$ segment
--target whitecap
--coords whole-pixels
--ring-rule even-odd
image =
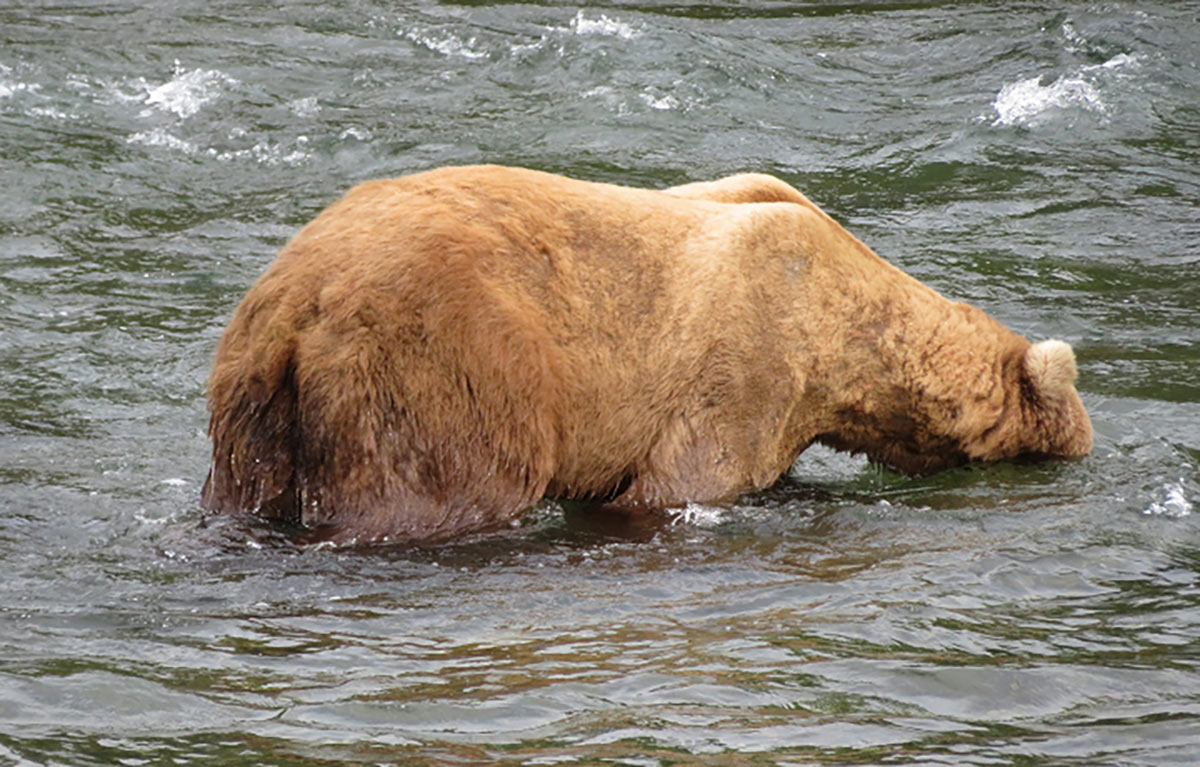
[[[1037,117],[1049,109],[1075,107],[1095,112],[1104,112],[1106,108],[1097,89],[1093,85],[1078,77],[1061,77],[1047,85],[1042,85],[1041,78],[1035,77],[1006,85],[1000,91],[992,105],[997,115],[992,125],[1003,127],[1029,124]]]
[[[203,149],[195,143],[175,136],[164,128],[161,127],[133,134],[126,139],[126,143],[154,147],[160,147],[180,152],[186,155],[208,157],[221,162],[250,161],[266,166],[288,165],[298,165],[310,159],[312,153],[307,148],[309,141],[308,137],[303,135],[296,138],[292,147],[268,141],[260,141],[248,148],[221,151],[213,147]],[[232,131],[232,137],[239,137],[239,131]]]
[[[592,98],[597,97],[606,99],[612,97],[615,93],[613,88],[610,86],[600,85],[581,92],[580,91],[580,96],[586,98]]]
[[[40,85],[32,83],[28,83],[10,80],[0,80],[0,98],[8,98],[20,93],[25,92],[32,93],[40,90]]]
[[[25,82],[15,78],[11,67],[0,63],[0,99],[7,99],[22,94],[29,94],[36,93],[41,90],[41,84]]]
[[[1159,515],[1177,518],[1189,516],[1193,510],[1193,506],[1186,496],[1182,480],[1166,484],[1158,489],[1152,502],[1142,513],[1149,515]]]
[[[285,165],[298,165],[310,159],[312,153],[304,148],[309,142],[308,137],[302,135],[295,139],[296,148],[289,150],[284,146],[266,141],[261,141],[247,149],[220,151],[210,147],[206,152],[207,156],[223,162],[250,160],[259,164],[268,166]]]
[[[680,96],[653,86],[648,87],[626,99],[621,93],[609,86],[601,85],[580,92],[580,98],[600,101],[604,107],[622,117],[626,117],[638,110],[635,101],[631,101],[634,96],[645,107],[655,111],[690,110],[696,105],[696,100],[684,96]]]
[[[1081,69],[1081,72],[1091,72],[1103,70],[1115,70],[1133,66],[1137,66],[1140,62],[1140,58],[1135,55],[1122,53],[1100,64],[1086,66]]]
[[[666,110],[678,109],[682,103],[675,96],[668,94],[657,96],[648,90],[639,94],[640,99],[651,109],[667,111]]]
[[[548,40],[544,35],[536,41],[531,43],[523,43],[511,44],[509,50],[511,55],[518,56],[522,56],[539,52],[546,47]]]
[[[217,70],[185,69],[176,61],[174,78],[149,90],[144,99],[146,103],[165,111],[172,112],[182,118],[189,117],[197,112],[207,104],[219,97],[223,88],[237,83],[235,79]]]
[[[580,9],[570,23],[570,28],[576,35],[592,35],[613,36],[628,40],[639,37],[643,34],[641,30],[627,23],[611,18],[601,13],[598,19],[588,19]]]
[[[1107,113],[1108,107],[1100,94],[1101,76],[1138,64],[1138,57],[1127,54],[1120,54],[1102,63],[1083,67],[1073,74],[1061,76],[1045,85],[1045,77],[1033,77],[1003,86],[992,104],[995,115],[992,125],[999,127],[1019,125],[1028,127],[1034,125],[1043,114],[1055,109],[1078,109],[1099,114]]]
[[[161,127],[133,134],[126,139],[126,143],[155,147],[165,147],[188,154],[195,154],[199,148],[193,143],[176,137]]]
[[[73,112],[65,112],[54,107],[33,107],[28,110],[28,115],[63,121],[75,121],[83,119],[79,113]]]
[[[351,138],[361,141],[369,140],[372,136],[370,131],[356,126],[352,126],[345,129],[339,134],[338,139],[341,141]]]
[[[290,111],[301,117],[311,117],[317,114],[320,110],[316,96],[310,96],[291,101],[287,105]]]
[[[486,51],[478,50],[477,38],[473,37],[463,40],[449,33],[436,33],[426,29],[413,29],[405,33],[404,37],[433,51],[448,57],[458,57],[470,60],[479,60],[487,57]]]

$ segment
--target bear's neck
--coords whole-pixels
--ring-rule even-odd
[[[818,370],[836,370],[835,380],[821,382],[819,387],[829,399],[822,410],[829,419],[816,440],[839,449],[864,453],[874,460],[910,474],[924,474],[978,457],[978,443],[1005,418],[1018,415],[1020,360],[1030,343],[981,311],[966,304],[952,302],[881,259],[863,246],[858,256],[873,261],[870,270],[852,262],[831,270],[829,277],[838,280],[845,310],[837,317],[840,360],[826,360]]]

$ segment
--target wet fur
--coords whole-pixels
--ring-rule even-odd
[[[949,301],[880,259],[797,191],[773,177],[751,174],[657,191],[583,182],[534,171],[484,166],[452,168],[357,186],[298,233],[244,298],[221,339],[208,389],[213,459],[202,500],[209,510],[256,513],[332,541],[432,541],[503,525],[543,497],[599,499],[627,509],[724,500],[774,482],[813,441],[866,455],[906,473],[925,473],[971,460],[1084,455],[1091,446],[1091,425],[1074,388],[1074,356],[1062,341],[1032,345],[975,308]]]

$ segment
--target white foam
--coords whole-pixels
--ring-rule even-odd
[[[361,141],[369,140],[372,136],[371,131],[356,126],[352,126],[345,129],[340,133],[338,138],[342,141],[351,138]]]
[[[144,99],[146,103],[164,111],[172,112],[182,118],[189,117],[220,96],[225,86],[236,84],[236,80],[216,70],[184,69],[177,60],[175,67],[175,75],[171,80],[149,89]]]
[[[1102,115],[1108,111],[1108,107],[1100,95],[1098,76],[1137,64],[1137,57],[1126,54],[1120,54],[1101,64],[1086,66],[1071,75],[1062,76],[1043,86],[1043,77],[1033,77],[1003,86],[992,104],[996,116],[992,124],[999,127],[1019,125],[1028,127],[1034,125],[1040,116],[1054,109],[1078,109]]]
[[[1186,497],[1182,480],[1166,484],[1154,495],[1158,497],[1142,512],[1149,515],[1159,515],[1177,518],[1189,516],[1193,509],[1193,505]]]
[[[301,117],[311,117],[316,115],[320,110],[316,96],[310,96],[291,101],[287,105],[290,111]]]
[[[188,154],[196,154],[199,150],[196,144],[179,138],[171,134],[165,129],[160,127],[147,131],[135,133],[126,139],[127,143],[147,146],[168,148]]]
[[[656,110],[661,110],[665,111],[680,108],[681,102],[675,96],[668,94],[657,96],[648,90],[639,94],[640,99],[649,107]]]
[[[570,28],[576,35],[593,35],[612,36],[628,40],[637,38],[643,34],[641,30],[627,23],[611,18],[601,13],[598,19],[588,19],[580,9],[570,23]]]
[[[1100,64],[1083,67],[1080,72],[1092,72],[1104,70],[1115,70],[1130,67],[1136,67],[1140,62],[1139,56],[1122,53]]]
[[[10,80],[0,80],[0,98],[8,98],[23,92],[35,92],[40,89],[40,85]]]
[[[13,76],[13,68],[0,63],[0,99],[7,99],[22,93],[35,93],[41,90],[41,85],[37,83],[31,83],[20,81]]]
[[[75,121],[83,119],[79,113],[71,112],[65,112],[54,107],[31,107],[27,113],[32,116],[43,117],[56,120],[61,120],[65,121],[70,120]]]
[[[713,527],[721,523],[725,516],[724,510],[716,507],[700,505],[689,501],[684,508],[672,510],[671,525],[677,525],[681,524],[700,527]]]
[[[1038,116],[1052,108],[1080,107],[1088,111],[1105,112],[1105,106],[1096,88],[1078,77],[1060,78],[1047,85],[1041,85],[1041,78],[1035,77],[1004,86],[994,101],[993,106],[997,116],[992,124],[997,126],[1028,125]]]
[[[211,148],[206,151],[206,155],[225,162],[248,159],[263,165],[273,166],[281,164],[288,165],[297,165],[303,163],[311,157],[311,153],[304,148],[308,143],[308,137],[303,135],[296,138],[295,142],[298,148],[288,151],[284,146],[263,141],[257,143],[249,149],[245,149],[220,152]]]
[[[212,147],[202,149],[193,142],[177,137],[164,128],[161,127],[133,134],[126,139],[127,143],[153,147],[161,147],[180,152],[187,155],[208,157],[223,162],[250,160],[262,165],[273,166],[282,164],[287,165],[298,165],[308,160],[312,153],[306,149],[309,140],[307,136],[300,136],[295,139],[295,147],[290,149],[282,145],[261,141],[248,148],[222,151]]]
[[[479,60],[487,57],[487,52],[479,49],[477,40],[474,36],[464,40],[449,33],[439,33],[426,29],[413,29],[405,33],[404,37],[429,49],[448,57],[458,57],[470,60]]]
[[[547,45],[548,39],[544,36],[537,41],[530,43],[510,44],[510,54],[518,56],[539,52]]]
[[[651,85],[627,99],[611,86],[601,85],[579,92],[581,98],[599,100],[608,109],[623,118],[639,110],[636,103],[640,102],[644,107],[658,111],[670,111],[675,110],[688,111],[699,103],[696,99],[670,92],[665,92],[660,88]],[[680,86],[678,80],[675,85]]]
[[[611,86],[602,85],[580,92],[580,96],[584,98],[602,98],[607,99],[613,96],[615,92]]]

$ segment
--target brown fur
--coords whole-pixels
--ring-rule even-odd
[[[923,473],[969,461],[1034,456],[1081,456],[1091,449],[1091,425],[1074,388],[1075,362],[1069,346],[1056,341],[1033,345],[971,306],[951,302],[883,261],[793,188],[772,177],[750,174],[656,191],[583,182],[533,171],[488,166],[445,169],[357,186],[298,233],[245,297],[221,340],[208,391],[214,459],[202,498],[210,510],[251,512],[303,526],[315,539],[432,541],[507,523],[542,497],[605,499],[629,508],[724,500],[773,483],[813,441],[857,452],[905,472]]]

